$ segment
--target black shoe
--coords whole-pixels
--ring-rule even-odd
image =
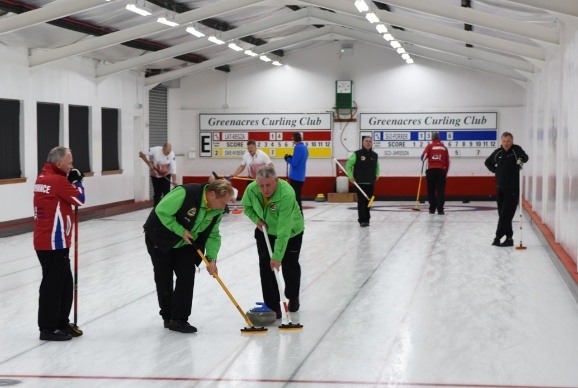
[[[276,309],[278,310],[273,310],[276,314],[276,319],[280,319],[282,318],[282,314],[280,310]]]
[[[229,214],[230,212],[230,210],[227,204],[226,205],[224,211],[224,213]]]
[[[72,337],[79,337],[83,335],[83,331],[77,326],[72,323],[70,323],[65,327],[59,328],[58,330],[63,333],[70,335]]]
[[[169,330],[176,331],[183,333],[193,333],[197,332],[197,329],[193,326],[192,326],[185,320],[173,320],[171,319],[169,323]]]
[[[67,341],[72,339],[71,335],[64,333],[57,329],[53,329],[55,330],[44,330],[40,331],[40,340],[51,341]]]
[[[442,211],[438,211],[438,215],[444,215],[445,214],[443,210]]]
[[[435,211],[431,211],[430,209],[429,214],[435,214]]]
[[[361,228],[362,227],[366,227],[369,226],[369,223],[360,223]]]
[[[297,312],[299,309],[300,305],[299,301],[299,297],[298,297],[294,299],[290,299],[288,304],[288,308],[290,312]]]
[[[504,242],[499,245],[501,247],[513,247],[514,245],[513,239],[509,239],[507,238]]]
[[[163,319],[164,327],[165,328],[169,328],[170,322],[170,320],[169,319],[165,319],[164,321]]]
[[[501,242],[499,238],[495,238],[492,244],[494,246],[500,246],[501,244]]]

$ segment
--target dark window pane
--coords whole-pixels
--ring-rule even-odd
[[[69,147],[73,153],[73,166],[84,173],[91,172],[89,154],[89,108],[85,106],[69,106]]]
[[[21,178],[20,155],[20,101],[16,100],[6,100],[0,99],[0,179]]]
[[[118,153],[119,131],[118,129],[119,125],[119,113],[118,109],[103,108],[102,113],[102,171],[118,170],[120,169],[119,164],[119,151]]]

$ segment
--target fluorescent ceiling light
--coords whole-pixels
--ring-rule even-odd
[[[217,38],[216,36],[212,35],[207,39],[210,41],[217,44],[221,45],[225,43],[225,42]]]
[[[201,32],[197,30],[193,27],[191,26],[186,29],[186,33],[187,32],[197,37],[203,37],[206,35]]]
[[[367,4],[366,4],[364,0],[356,0],[355,3],[355,5],[359,12],[364,12],[369,10],[369,8]]]
[[[268,62],[273,61],[270,58],[265,55],[261,55],[260,58],[262,60],[266,62]]]
[[[258,55],[258,54],[249,49],[248,49],[246,50],[245,50],[244,54],[245,52],[245,54],[253,57]]]
[[[395,41],[391,41],[390,44],[393,48],[397,48],[401,47],[401,44],[397,41],[393,40]]]
[[[386,34],[383,36],[385,40],[390,41],[394,40],[394,37],[390,34]]]
[[[406,63],[410,64],[414,63],[413,59],[409,58],[410,59],[406,59]]]
[[[126,5],[126,9],[141,15],[143,16],[147,16],[152,14],[151,13],[146,7],[142,6],[136,6],[138,5],[134,2]]]
[[[397,49],[397,51],[399,54],[403,54],[406,53],[405,49],[402,47],[401,47]]]
[[[406,53],[402,54],[401,57],[405,60],[410,59],[410,55]]]
[[[388,32],[388,31],[385,25],[381,23],[376,25],[376,28],[379,33],[384,33]]]
[[[229,44],[228,47],[236,51],[242,51],[243,49],[243,48],[237,45],[233,42]]]
[[[164,17],[161,17],[157,19],[157,22],[173,27],[178,26],[179,24],[179,23],[169,20],[168,19]]]
[[[372,12],[370,12],[366,14],[366,16],[367,20],[371,23],[375,23],[380,21],[379,20],[377,16]]]
[[[272,65],[278,66],[282,66],[282,62],[281,64],[278,60],[276,60],[272,62]]]

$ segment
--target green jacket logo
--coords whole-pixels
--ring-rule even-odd
[[[197,209],[196,208],[192,208],[187,211],[187,215],[191,217],[194,217],[197,211]]]
[[[276,212],[276,203],[271,203],[269,206],[270,211],[274,212],[275,210]]]

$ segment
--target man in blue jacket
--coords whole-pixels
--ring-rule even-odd
[[[302,142],[302,137],[299,132],[295,132],[292,136],[294,144],[294,153],[292,156],[288,154],[284,157],[286,162],[291,166],[289,174],[290,184],[293,188],[295,192],[297,202],[302,214],[301,190],[305,180],[306,172],[306,164],[308,157],[308,149]]]

